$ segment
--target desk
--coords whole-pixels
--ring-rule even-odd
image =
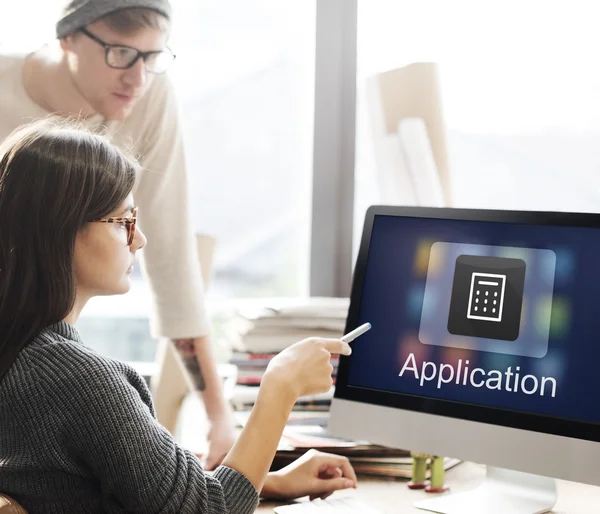
[[[348,490],[335,493],[333,497],[345,495],[357,497],[385,514],[425,513],[426,511],[417,509],[412,505],[414,501],[425,498],[431,498],[433,496],[422,491],[413,491],[408,489],[405,481],[394,481],[360,478],[357,490]],[[557,481],[558,501],[553,514],[590,514],[600,508],[600,488],[571,482]],[[463,463],[446,472],[446,481],[453,491],[457,492],[474,488],[483,480],[485,473],[484,466],[471,463]],[[256,513],[273,513],[273,508],[282,504],[272,502],[262,501]]]

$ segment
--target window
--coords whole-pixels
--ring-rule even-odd
[[[558,3],[509,1],[492,5],[486,2],[456,1],[358,0],[357,180],[356,229],[358,234],[366,206],[380,201],[365,88],[368,77],[416,62],[438,62],[443,109],[446,125],[453,206],[511,209],[595,211],[600,207],[600,192],[597,185],[600,167],[598,140],[600,133],[600,67],[595,65],[600,36],[597,30],[594,5],[584,2]]]
[[[314,90],[314,45],[317,2],[298,0],[279,2],[275,0],[172,0],[174,24],[170,45],[178,57],[170,73],[177,89],[183,114],[191,185],[190,195],[196,232],[216,237],[217,245],[208,303],[211,308],[224,299],[247,297],[295,296],[308,292],[308,279]],[[153,360],[156,346],[150,338],[147,319],[150,311],[148,288],[136,270],[132,291],[125,296],[93,299],[83,311],[78,327],[87,343],[107,355],[130,361]],[[15,5],[11,15],[0,18],[0,43],[3,49],[31,51],[54,38],[54,23],[63,2],[56,0],[39,0]]]
[[[198,1],[174,0],[175,26],[172,45],[177,49],[177,63],[172,75],[178,88],[185,118],[186,140],[192,180],[192,204],[197,232],[216,236],[215,273],[210,292],[212,298],[299,295],[307,289],[308,246],[312,158],[314,63],[315,2],[263,0],[204,0]]]

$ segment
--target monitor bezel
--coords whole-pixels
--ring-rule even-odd
[[[352,357],[341,356],[336,378],[335,398],[441,416],[495,425],[596,442],[600,442],[600,424],[505,409],[384,391],[351,386],[347,384],[349,365]],[[525,224],[600,228],[600,215],[588,213],[576,213],[529,211],[510,211],[479,209],[461,209],[426,207],[405,207],[376,205],[370,207],[366,212],[361,241],[353,275],[350,303],[346,325],[346,333],[358,326],[360,304],[374,220],[378,216],[394,216],[439,219],[492,222],[505,222]]]

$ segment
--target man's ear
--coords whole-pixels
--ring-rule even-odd
[[[61,49],[64,51],[68,51],[72,49],[73,41],[75,36],[71,34],[59,39]]]

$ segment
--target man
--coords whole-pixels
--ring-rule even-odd
[[[151,327],[153,336],[171,339],[182,357],[192,382],[203,392],[203,398],[211,424],[206,469],[215,469],[234,443],[233,416],[224,398],[209,340],[209,325],[203,303],[203,285],[188,210],[187,174],[182,141],[182,128],[172,87],[164,73],[175,58],[167,45],[171,12],[168,0],[71,0],[56,26],[58,45],[45,47],[27,56],[0,56],[0,141],[21,124],[52,114],[81,116],[84,125],[108,136],[112,141],[138,158],[144,169],[134,194],[139,210],[139,224],[149,239],[144,258],[144,272],[150,282],[155,313]]]

